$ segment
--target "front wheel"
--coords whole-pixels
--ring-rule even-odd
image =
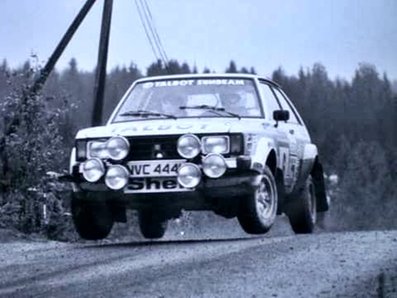
[[[270,229],[274,222],[276,217],[278,200],[276,182],[273,174],[270,169],[266,167],[259,183],[248,197],[242,198],[241,209],[237,217],[240,224],[244,231],[250,234],[264,234]]]
[[[105,202],[91,202],[85,201],[72,197],[71,205],[71,209],[73,221],[76,230],[80,237],[87,240],[99,240],[107,237],[109,234],[113,226],[114,220],[110,209]]]
[[[305,186],[300,192],[297,198],[295,198],[288,204],[287,213],[292,228],[295,233],[300,234],[305,234],[313,232],[316,221],[317,214],[316,207],[316,203],[315,186],[310,176],[306,182]]]
[[[152,210],[139,210],[138,215],[139,225],[141,233],[145,238],[150,239],[158,239],[163,237],[166,231],[168,225],[168,221],[161,215]]]

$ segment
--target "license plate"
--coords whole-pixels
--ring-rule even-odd
[[[156,193],[179,192],[183,192],[192,191],[195,189],[190,189],[184,188],[178,183],[176,177],[147,177],[135,178],[130,178],[129,183],[124,190],[124,193],[130,194],[141,193]]]
[[[153,161],[133,161],[128,163],[128,167],[130,171],[131,177],[173,177],[177,176],[177,172],[179,168],[186,160],[155,160]]]

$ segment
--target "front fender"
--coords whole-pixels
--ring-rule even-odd
[[[262,173],[266,165],[266,162],[269,155],[273,149],[276,153],[274,141],[273,140],[269,138],[263,137],[264,138],[260,138],[251,157],[251,170],[257,171],[258,173]]]

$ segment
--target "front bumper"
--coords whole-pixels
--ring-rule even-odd
[[[224,175],[219,178],[208,178],[203,174],[201,183],[195,189],[184,189],[180,187],[174,192],[171,188],[166,191],[151,189],[138,192],[130,191],[129,187],[133,181],[140,178],[130,177],[130,183],[123,190],[115,191],[108,188],[102,179],[95,183],[91,183],[84,180],[79,170],[78,164],[73,167],[72,175],[64,176],[60,179],[64,181],[72,182],[74,193],[84,192],[85,193],[90,192],[98,195],[102,194],[107,197],[112,197],[121,200],[129,200],[141,197],[161,197],[165,196],[170,197],[213,197],[236,196],[243,195],[251,190],[258,176],[257,172],[250,170],[251,160],[248,156],[239,156],[230,162],[230,166]],[[147,179],[159,179],[152,177],[147,177]],[[154,184],[158,182],[150,181]]]
[[[175,210],[215,210],[220,206],[238,206],[238,200],[252,192],[256,182],[260,176],[254,172],[247,172],[240,174],[228,175],[221,178],[213,179],[205,179],[193,190],[181,192],[160,192],[152,193],[148,192],[142,193],[125,193],[124,190],[118,191],[111,191],[105,185],[97,184],[97,185],[85,182],[78,184],[78,191],[74,193],[74,197],[84,200],[113,202],[119,204],[128,208],[137,210],[149,207],[158,209],[169,208]]]

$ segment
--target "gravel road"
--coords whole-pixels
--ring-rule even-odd
[[[86,243],[33,242],[21,241],[0,244],[0,297],[7,297],[397,297],[397,231],[372,231],[370,232],[326,233],[298,236],[293,235],[281,236],[271,234],[264,237],[252,237],[223,239],[167,240],[158,242]]]

